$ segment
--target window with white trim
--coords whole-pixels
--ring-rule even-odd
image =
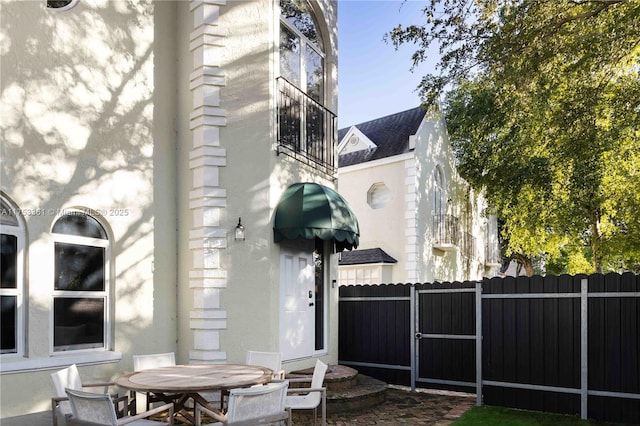
[[[52,315],[53,319],[53,352],[88,349],[109,349],[109,338],[108,327],[110,314],[109,275],[110,243],[107,232],[97,219],[83,211],[69,211],[53,224],[52,233],[54,240],[54,283]]]
[[[25,222],[18,208],[4,194],[0,194],[1,209],[0,222],[0,348],[0,354],[24,355],[25,325],[24,317],[25,313],[24,292],[24,260],[26,232]]]
[[[325,51],[327,43],[323,40],[318,19],[309,2],[305,0],[280,0],[279,67],[277,108],[278,112],[278,152],[292,156],[330,174],[335,173],[334,149],[336,117],[326,106],[326,88]]]
[[[46,3],[47,8],[50,9],[57,11],[63,11],[68,10],[74,7],[78,2],[78,0],[47,0]]]
[[[379,209],[384,207],[390,202],[391,198],[391,193],[389,188],[383,183],[377,183],[372,185],[367,193],[367,202],[369,206],[373,209]]]

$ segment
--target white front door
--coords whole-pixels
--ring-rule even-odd
[[[283,355],[284,360],[294,359],[312,356],[314,352],[315,334],[315,267],[313,255],[314,247],[314,240],[296,240],[281,244],[280,265],[280,351]]]

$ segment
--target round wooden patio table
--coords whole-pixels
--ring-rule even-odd
[[[129,390],[140,392],[150,392],[163,401],[175,403],[175,413],[183,411],[185,402],[189,399],[210,409],[214,409],[205,398],[201,396],[200,392],[220,391],[266,383],[271,381],[273,377],[273,370],[260,366],[232,364],[195,364],[170,366],[138,371],[122,375],[115,380],[116,385]],[[190,421],[194,421],[188,412],[181,413]]]

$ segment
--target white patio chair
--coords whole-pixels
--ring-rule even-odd
[[[104,394],[96,394],[80,391],[70,389],[66,389],[72,411],[72,415],[69,419],[70,426],[118,426],[127,424],[135,426],[149,426],[169,423],[173,426],[173,415],[174,408],[172,403],[166,404],[148,411],[132,416],[126,416],[121,418],[117,418],[115,409],[108,395]],[[154,414],[158,414],[165,411],[168,412],[168,422],[150,420],[147,418]]]
[[[164,353],[137,355],[133,355],[133,359],[134,371],[138,371],[162,367],[172,366],[176,366],[175,355],[174,351],[168,353]],[[154,402],[162,402],[150,393],[130,392],[132,413],[142,412],[148,410]]]
[[[285,398],[289,382],[285,380],[271,383],[256,387],[231,389],[229,393],[228,412],[224,415],[197,404],[195,408],[195,420],[196,426],[200,426],[203,413],[218,421],[214,426],[243,426],[266,425],[291,425],[290,411],[285,408]]]
[[[285,380],[285,373],[282,367],[282,354],[279,352],[272,352],[256,351],[248,350],[246,356],[246,365],[254,365],[268,368],[273,371],[273,379]],[[219,403],[221,408],[223,410],[225,401],[228,397],[229,391],[224,390],[217,395],[220,399]],[[217,402],[217,399],[210,397],[206,398],[210,402]],[[258,387],[262,385],[254,385]]]
[[[318,359],[316,363],[311,381],[310,388],[289,388],[285,402],[285,406],[291,410],[302,409],[313,409],[314,415],[314,426],[316,423],[318,406],[321,405],[322,425],[326,426],[326,388],[322,386],[326,372],[328,368],[327,364]],[[309,379],[303,378],[299,379],[288,379],[290,383],[299,382],[309,382]]]
[[[246,362],[247,365],[256,365],[268,368],[273,371],[273,378],[284,380],[285,376],[285,372],[282,368],[282,354],[279,352],[271,352],[253,351],[247,351]]]
[[[58,426],[58,424],[67,425],[66,419],[71,415],[71,407],[65,389],[82,390],[92,387],[102,387],[102,393],[107,394],[109,386],[114,386],[114,382],[94,383],[82,383],[77,366],[74,364],[66,368],[58,371],[51,374],[56,396],[51,399],[52,407],[53,425]],[[123,416],[126,412],[127,407],[127,396],[120,397],[116,394],[110,396],[114,404],[118,404],[118,410]]]

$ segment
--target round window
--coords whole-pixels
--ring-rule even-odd
[[[48,9],[52,9],[57,11],[61,11],[68,10],[75,6],[78,1],[79,0],[47,0],[47,7]]]

